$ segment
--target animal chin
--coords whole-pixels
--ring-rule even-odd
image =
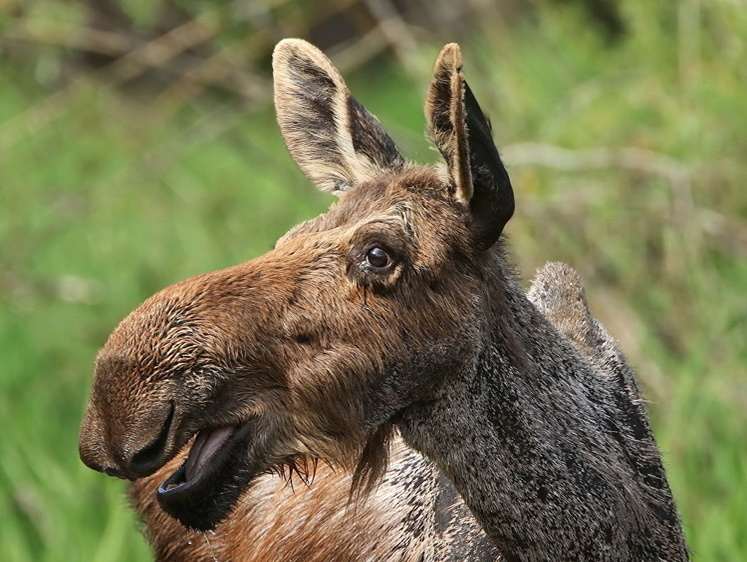
[[[158,487],[157,496],[159,503],[164,510],[187,527],[202,531],[213,530],[217,524],[228,516],[246,487],[258,471],[248,452],[253,433],[251,422],[241,425],[205,430],[198,433],[193,443],[185,463]]]

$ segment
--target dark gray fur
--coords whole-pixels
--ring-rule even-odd
[[[487,256],[485,285],[481,303],[488,308],[494,306],[492,295],[504,293],[513,314],[506,316],[489,316],[497,320],[490,325],[475,325],[475,331],[483,335],[471,369],[453,375],[438,401],[409,408],[398,423],[407,442],[433,460],[453,481],[467,503],[507,560],[686,560],[688,555],[672,497],[631,371],[613,340],[590,314],[582,294],[568,284],[578,277],[569,267],[552,264],[540,272],[530,292],[534,305],[524,294],[508,270],[499,250]],[[505,348],[503,334],[509,331],[517,337],[530,366],[517,366]],[[571,303],[585,315],[570,320],[558,314]]]

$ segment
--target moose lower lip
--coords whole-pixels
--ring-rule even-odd
[[[186,469],[183,464],[179,469],[170,475],[164,482],[159,485],[157,492],[160,495],[165,495],[173,492],[178,489],[187,487],[190,483],[185,480]]]
[[[251,420],[239,426],[204,430],[195,438],[187,460],[158,487],[156,495],[159,503],[164,510],[186,526],[196,530],[204,531],[213,529],[217,523],[226,518],[248,484],[259,472],[250,454],[254,425]]]

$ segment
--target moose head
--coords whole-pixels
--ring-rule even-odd
[[[386,442],[397,419],[413,406],[437,399],[450,375],[474,363],[486,303],[482,271],[501,252],[499,238],[515,207],[510,181],[491,137],[490,126],[463,77],[459,46],[448,44],[437,58],[426,104],[428,135],[443,157],[444,163],[431,168],[407,163],[377,119],[352,97],[338,72],[320,51],[300,39],[279,42],[274,54],[275,105],[283,138],[300,168],[318,187],[339,196],[328,212],[292,228],[269,253],[245,263],[185,280],[150,297],[118,325],[97,357],[91,395],[80,437],[80,458],[92,469],[132,480],[153,474],[191,442],[188,458],[155,492],[163,509],[193,529],[208,530],[225,517],[255,476],[309,459],[320,459],[355,472],[356,485],[372,484],[386,463]]]

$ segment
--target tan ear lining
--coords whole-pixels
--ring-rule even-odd
[[[352,97],[344,81],[330,60],[316,47],[301,39],[287,39],[279,42],[274,51],[273,60],[276,111],[280,129],[289,151],[303,172],[323,190],[338,193],[375,176],[384,170],[402,168],[404,161],[392,140],[375,117]]]
[[[464,79],[462,71],[462,61],[460,47],[455,43],[450,43],[443,48],[436,60],[433,71],[434,76],[427,97],[425,109],[427,124],[428,136],[440,151],[446,162],[449,173],[456,189],[455,196],[459,201],[468,204],[472,197],[473,188],[470,167],[468,134],[464,109]]]

